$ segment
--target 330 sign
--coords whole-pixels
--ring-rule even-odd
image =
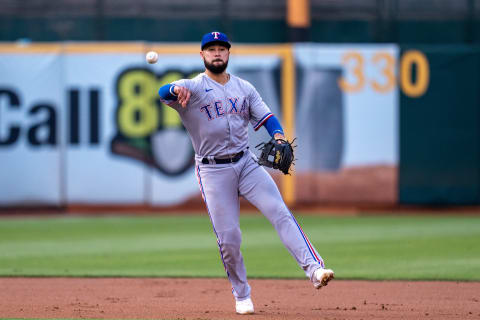
[[[415,98],[424,95],[428,89],[430,78],[430,70],[427,57],[422,52],[415,50],[408,50],[401,56],[398,80],[396,74],[396,60],[392,54],[388,52],[378,52],[374,54],[370,60],[366,61],[365,56],[356,51],[350,51],[344,54],[342,58],[342,63],[347,73],[346,77],[341,77],[338,82],[341,89],[346,92],[353,93],[361,91],[369,84],[375,92],[386,93],[394,89],[398,81],[403,93],[408,96]],[[373,64],[371,65],[381,73],[381,79],[368,79],[365,72],[367,63]],[[416,70],[416,76],[413,78],[413,70]]]

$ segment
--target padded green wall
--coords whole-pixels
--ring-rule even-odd
[[[466,46],[451,46],[449,47],[413,47],[427,54],[430,67],[430,84],[426,94],[418,98],[411,98],[402,94],[400,100],[400,154],[399,177],[399,202],[405,204],[480,204],[480,49]],[[413,48],[403,48],[404,51]]]

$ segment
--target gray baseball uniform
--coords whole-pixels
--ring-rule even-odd
[[[191,90],[191,97],[186,109],[175,101],[161,100],[177,110],[190,136],[196,155],[196,173],[200,188],[216,235],[221,257],[236,300],[243,300],[250,297],[250,287],[247,281],[246,271],[240,250],[241,234],[239,223],[239,196],[242,196],[259,209],[269,220],[275,228],[285,246],[311,280],[314,271],[319,268],[324,268],[323,260],[311,244],[292,214],[288,210],[274,181],[265,169],[257,164],[254,156],[248,149],[248,121],[257,131],[272,114],[255,89],[250,83],[232,75],[227,83],[223,85],[209,78],[204,72],[192,79],[183,79],[172,83]]]

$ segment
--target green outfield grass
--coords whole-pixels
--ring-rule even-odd
[[[143,276],[180,277],[225,277],[211,223],[206,215],[176,216],[107,216],[95,217],[73,216],[42,218],[0,218],[0,276]],[[406,216],[326,217],[297,215],[297,219],[330,268],[335,270],[338,279],[480,280],[480,217],[470,216]],[[242,215],[241,220],[244,241],[242,247],[249,277],[288,278],[304,278],[303,273],[281,243],[274,229],[262,215]]]

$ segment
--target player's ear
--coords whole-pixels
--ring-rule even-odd
[[[200,51],[200,55],[202,59],[204,58],[204,54],[203,51]]]

